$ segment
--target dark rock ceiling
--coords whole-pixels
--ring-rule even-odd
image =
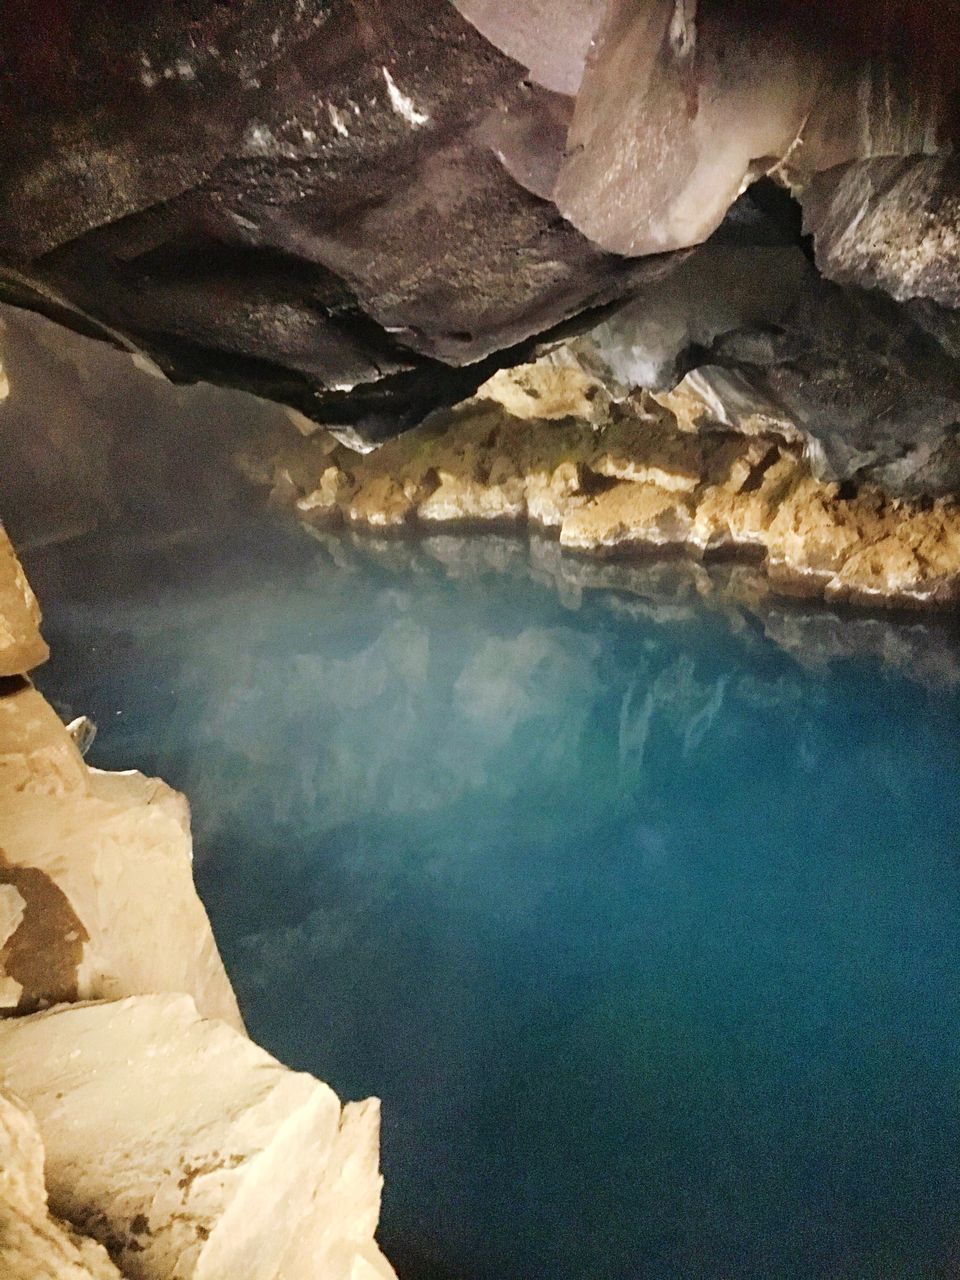
[[[355,424],[372,439],[388,435],[470,392],[496,368],[518,362],[559,333],[619,326],[619,343],[642,342],[628,327],[654,297],[671,341],[646,331],[660,379],[700,367],[733,370],[818,442],[827,471],[879,480],[895,491],[940,493],[960,488],[956,438],[960,418],[958,192],[960,5],[916,0],[781,0],[243,0],[7,0],[0,36],[0,272],[2,297],[150,355],[172,378],[235,385],[293,406],[317,421]],[[684,315],[664,313],[673,274],[687,273]],[[706,336],[697,326],[696,280],[703,280],[703,310],[728,316]],[[711,286],[717,256],[737,248],[737,270]],[[779,278],[774,249],[793,264]]]

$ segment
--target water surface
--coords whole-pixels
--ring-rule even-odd
[[[91,763],[157,772],[191,797],[198,883],[252,1035],[285,1062],[324,1077],[345,1097],[383,1097],[384,1245],[404,1280],[625,1280],[646,1277],[935,1277],[960,1269],[960,703],[950,688],[931,688],[871,659],[847,659],[811,671],[750,623],[734,625],[707,608],[643,609],[611,592],[556,593],[521,544],[434,539],[423,548],[306,537],[261,523],[151,545],[82,543],[35,552],[26,565],[46,602],[46,632],[55,656],[38,681],[64,714],[91,713],[100,725]]]

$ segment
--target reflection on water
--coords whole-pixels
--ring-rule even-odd
[[[286,1062],[318,1073],[346,1096],[384,1097],[385,1245],[405,1280],[632,1280],[636,1277],[916,1277],[954,1274],[960,1262],[960,753],[955,648],[946,635],[914,623],[839,620],[819,611],[732,609],[676,571],[558,563],[549,543],[441,536],[418,544],[309,538],[260,525],[193,542],[118,546],[108,558],[77,545],[49,549],[26,564],[45,600],[54,660],[39,681],[65,714],[91,713],[100,725],[91,763],[158,772],[191,796],[199,882],[252,1034]]]

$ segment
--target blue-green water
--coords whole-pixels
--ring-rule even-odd
[[[902,670],[862,658],[808,670],[755,626],[694,606],[643,611],[606,592],[561,597],[528,562],[523,544],[434,541],[433,555],[396,543],[376,554],[264,525],[166,545],[51,549],[28,557],[56,657],[39,682],[66,715],[89,711],[101,726],[91,762],[158,773],[190,795],[195,822],[198,882],[252,1034],[286,1063],[318,1073],[347,1097],[383,1097],[384,1245],[404,1280],[627,1280],[644,1277],[940,1277],[960,1271],[960,706],[956,693],[907,679],[911,659],[895,627],[885,641]]]

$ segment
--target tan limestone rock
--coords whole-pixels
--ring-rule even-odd
[[[538,361],[499,371],[478,389],[477,398],[496,401],[513,417],[524,420],[557,420],[570,417],[594,423],[601,422],[610,406],[610,396],[597,378],[593,377],[570,353],[568,348],[560,348],[557,352],[546,355]]]
[[[21,920],[0,945],[4,976],[22,986],[18,1007],[29,1010],[51,1002],[162,991],[190,991],[202,1012],[241,1027],[240,1016],[203,907],[194,889],[188,807],[184,798],[161,782],[134,772],[106,773],[88,767],[56,714],[36,690],[26,685],[0,698],[0,885],[12,887],[23,903]],[[13,901],[7,889],[7,926]]]
[[[567,514],[588,500],[582,492],[583,480],[581,465],[573,462],[563,462],[551,472],[534,472],[526,477],[525,491],[528,515],[531,520],[545,528],[559,528]]]
[[[44,1151],[36,1121],[29,1111],[14,1099],[0,1095],[0,1274],[6,1280],[122,1280],[121,1275],[102,1246],[93,1240],[82,1237],[49,1214],[44,1179]]]
[[[22,674],[45,661],[49,655],[49,651],[40,634],[40,610],[36,599],[27,581],[8,536],[0,525],[0,677]]]
[[[345,511],[346,518],[354,523],[364,523],[376,528],[397,527],[407,522],[415,509],[415,487],[411,493],[409,484],[401,482],[388,475],[376,475],[367,483],[362,485],[356,493],[348,502]]]
[[[523,517],[526,511],[525,488],[521,479],[516,477],[497,483],[486,482],[470,476],[463,477],[447,472],[440,472],[440,483],[434,491],[417,509],[418,516],[424,521],[491,520],[505,519],[514,520]]]
[[[386,1280],[394,1275],[374,1242],[381,1187],[378,1165],[379,1104],[373,1099],[343,1107],[331,1089],[309,1076],[288,1070],[224,1023],[201,1018],[188,996],[163,995],[61,1007],[0,1024],[0,1083],[23,1098],[36,1117],[47,1150],[47,1183],[54,1211],[103,1242],[131,1280]]]
[[[700,482],[703,466],[702,450],[698,436],[679,433],[673,416],[661,411],[655,413],[643,412],[632,418],[624,417],[609,425],[603,432],[600,454],[592,464],[595,473],[612,478],[654,484],[663,489],[681,492],[692,492]]]
[[[690,510],[683,496],[650,483],[623,482],[603,492],[568,516],[561,527],[560,540],[562,546],[580,549],[612,548],[626,544],[641,544],[660,547],[683,545],[687,540],[691,524]]]
[[[297,504],[299,512],[318,523],[340,515],[357,527],[385,528],[415,523],[432,526],[474,522],[529,522],[560,531],[560,546],[580,551],[684,547],[695,555],[725,550],[762,556],[770,585],[783,593],[815,593],[869,603],[913,606],[946,603],[960,597],[960,504],[944,501],[929,507],[888,500],[867,488],[851,497],[814,475],[800,440],[777,417],[776,408],[745,394],[738,400],[725,382],[723,404],[734,406],[725,425],[712,401],[723,369],[690,376],[668,396],[628,396],[619,404],[606,399],[602,414],[550,420],[542,415],[553,384],[559,407],[570,388],[568,367],[543,360],[507,374],[489,391],[500,399],[476,399],[401,436],[364,458],[325,449],[318,484]],[[536,371],[540,417],[511,399],[532,375]]]

